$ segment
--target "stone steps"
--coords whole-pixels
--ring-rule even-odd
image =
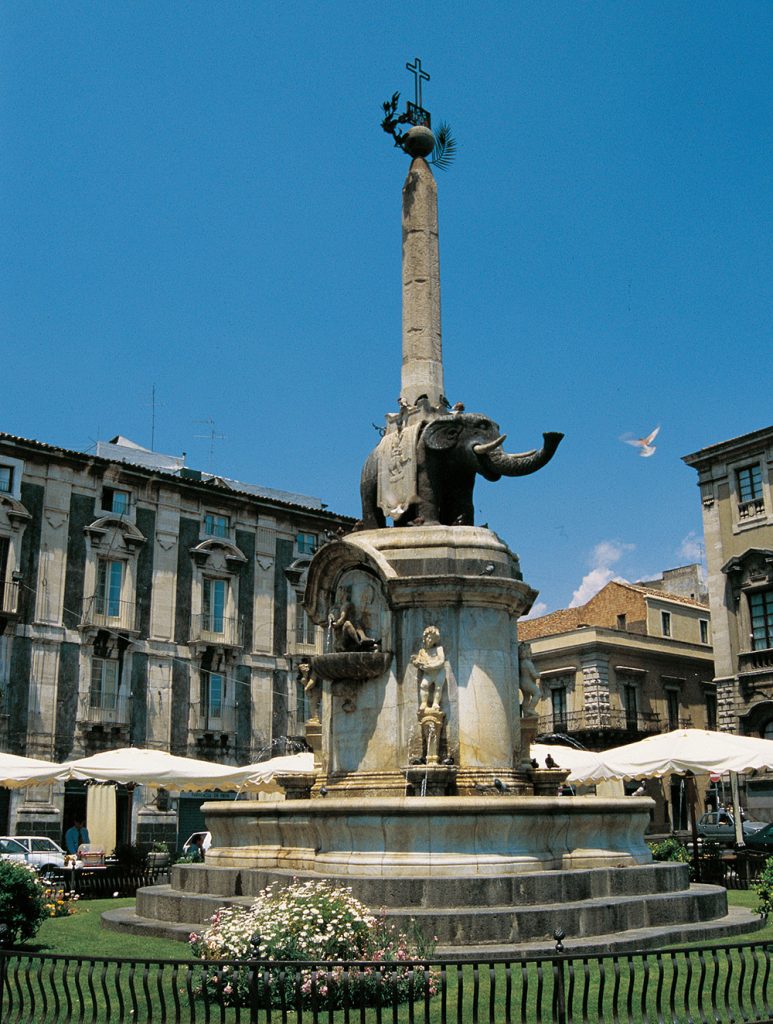
[[[667,928],[675,922],[701,922],[724,917],[727,911],[725,890],[715,886],[695,885],[686,890],[662,893],[606,896],[582,900],[560,901],[529,905],[507,904],[462,909],[458,906],[397,906],[384,911],[385,919],[399,928],[407,928],[414,919],[425,936],[435,936],[441,945],[456,946],[465,940],[471,944],[508,944],[548,939],[556,928],[562,928],[567,934],[589,936],[653,927]],[[214,913],[222,906],[250,906],[254,896],[220,896],[202,893],[184,893],[169,886],[153,886],[137,891],[137,913],[140,917],[176,923],[185,922],[198,929],[206,925]]]
[[[732,906],[725,916],[711,921],[674,924],[665,929],[661,926],[581,937],[568,934],[564,941],[565,952],[590,955],[659,948],[669,945],[691,942],[700,943],[714,942],[749,932],[761,927],[764,922],[750,911]],[[139,916],[132,907],[103,912],[102,923],[107,929],[141,935],[158,936],[183,943],[187,941],[191,933],[200,930],[200,925],[193,922],[168,922]],[[490,944],[455,946],[438,944],[435,955],[438,959],[508,958],[548,956],[555,952],[555,940],[552,938],[514,944]],[[180,956],[185,957],[185,951],[181,948]]]

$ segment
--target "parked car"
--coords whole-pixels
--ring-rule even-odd
[[[773,822],[768,824],[745,839],[746,845],[749,850],[759,851],[765,853],[773,854]]]
[[[732,815],[726,811],[713,811],[704,814],[697,823],[697,834],[704,839],[731,845],[735,843],[735,823]],[[748,838],[766,827],[764,822],[747,819],[742,822],[744,841],[748,843]]]
[[[14,839],[9,837],[0,837],[0,856],[4,859],[21,863],[27,863],[29,854],[25,847]]]
[[[187,854],[193,844],[194,840],[197,836],[203,836],[203,849],[206,854],[211,845],[212,839],[211,832],[207,831],[202,832],[195,832],[184,842],[182,850],[183,854]]]
[[[48,837],[34,836],[15,836],[13,837],[0,837],[0,843],[6,840],[12,840],[23,848],[26,854],[27,863],[33,865],[42,873],[57,868],[64,867],[66,852],[55,842]]]

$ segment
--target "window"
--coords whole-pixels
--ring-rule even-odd
[[[111,618],[119,618],[121,613],[121,594],[124,566],[121,561],[116,561],[101,559],[98,565],[96,596],[96,613]]]
[[[737,484],[740,503],[753,501],[762,497],[762,484],[761,467],[758,463],[741,469],[737,471]]]
[[[617,629],[622,630],[626,630],[626,614],[617,614]]]
[[[225,677],[221,674],[203,670],[201,674],[201,712],[205,719],[205,727],[222,728],[223,706],[225,692]]]
[[[204,517],[204,533],[208,536],[223,538],[228,538],[229,534],[230,521],[228,516],[207,512]]]
[[[214,633],[224,633],[225,618],[224,618],[228,581],[221,579],[205,579],[203,583],[202,604],[202,626],[206,631]]]
[[[703,644],[709,644],[709,627],[708,620],[699,619],[700,637],[700,642]]]
[[[749,593],[749,601],[751,620],[751,631],[752,649],[756,651],[773,648],[773,590]]]
[[[303,605],[303,599],[301,595],[296,595],[296,642],[300,644],[312,645],[316,643],[315,626],[305,609]]]
[[[115,710],[118,702],[119,678],[119,662],[115,659],[93,657],[92,662],[90,697],[90,707],[105,710]]]
[[[14,468],[13,466],[2,464],[4,465],[0,465],[0,492],[7,493],[12,493],[14,480]]]
[[[668,722],[669,730],[673,731],[679,728],[679,692],[674,689],[667,689],[666,693]]]
[[[717,731],[717,698],[715,690],[706,693],[705,697],[706,715],[707,729]]]
[[[130,497],[130,492],[126,490],[117,489],[109,487],[104,487],[102,494],[102,506],[103,510],[109,511],[117,515],[127,515],[129,511]]]
[[[317,535],[299,532],[296,537],[296,546],[298,554],[306,554],[310,555],[314,553],[316,549],[317,539]]]
[[[565,731],[567,727],[567,691],[566,686],[561,685],[551,689],[551,702],[553,722],[553,728],[557,731]]]
[[[671,613],[666,611],[661,611],[661,629],[663,637],[671,637]]]
[[[632,683],[627,683],[623,685],[623,699],[626,722],[626,727],[630,730],[636,730],[638,726],[638,699],[637,686]]]

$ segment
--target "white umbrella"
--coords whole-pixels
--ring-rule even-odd
[[[616,778],[627,779],[663,776],[690,772],[694,774],[735,772],[740,773],[763,769],[773,769],[773,741],[727,733],[693,729],[682,729],[646,738],[640,741],[604,751],[599,756],[601,763],[597,769],[584,776],[585,781],[593,782]]]
[[[571,770],[566,782],[571,784],[584,782],[588,776],[603,769],[602,755],[590,751],[580,750],[569,746],[554,744],[543,744],[533,743],[530,749],[531,757],[539,762],[540,766],[544,766],[546,758],[549,754],[559,767]]]
[[[11,788],[19,788],[27,786],[42,785],[56,780],[59,776],[62,766],[56,763],[40,759],[29,758],[13,754],[0,752],[0,787]]]
[[[273,783],[277,775],[309,774],[314,772],[314,756],[312,752],[302,752],[297,754],[278,756],[263,762],[259,762],[236,769],[232,769],[233,777],[241,779],[240,786],[246,789],[256,789],[266,787]]]
[[[102,752],[91,756],[59,765],[59,779],[89,780],[161,787],[172,790],[238,790],[242,782],[238,774],[239,770],[232,767],[173,755],[163,751],[129,747]]]

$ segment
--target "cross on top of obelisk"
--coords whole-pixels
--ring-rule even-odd
[[[415,102],[407,101],[407,112],[409,116],[409,123],[415,126],[420,125],[431,127],[431,117],[429,112],[422,107],[422,81],[430,81],[430,75],[422,68],[420,58],[414,57],[414,65],[407,61],[406,68],[414,75],[415,83]]]

